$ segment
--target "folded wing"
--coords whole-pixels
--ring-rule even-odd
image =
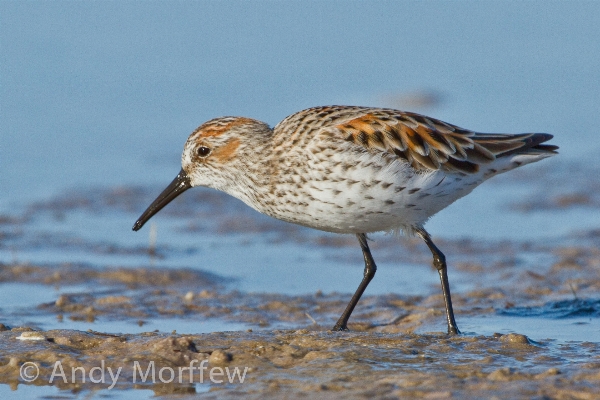
[[[543,153],[554,153],[559,147],[541,144],[551,139],[553,135],[542,133],[507,134],[483,134],[464,129],[435,119],[412,113],[386,109],[368,109],[366,113],[353,119],[348,119],[325,130],[325,134],[342,138],[347,141],[363,147],[370,151],[381,151],[389,153],[407,161],[416,170],[443,170],[469,174],[476,173],[481,165],[493,162],[496,158],[514,154]]]

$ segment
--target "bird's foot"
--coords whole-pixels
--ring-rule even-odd
[[[339,331],[349,331],[348,327],[344,324],[345,325],[339,324],[337,324],[330,330],[334,332]]]
[[[451,335],[457,335],[461,334],[461,333],[457,326],[451,327],[453,326],[449,326],[448,329],[448,334]]]

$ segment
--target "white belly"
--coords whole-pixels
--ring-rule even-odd
[[[421,226],[431,216],[471,191],[476,185],[477,177],[455,174],[449,175],[441,170],[427,173],[416,173],[405,163],[399,160],[391,163],[378,157],[368,157],[350,167],[342,162],[337,163],[333,156],[325,166],[322,161],[309,166],[309,173],[304,177],[300,174],[291,174],[277,186],[278,202],[277,206],[260,211],[279,219],[321,230],[339,233],[365,233],[401,229],[409,232],[415,226]]]
[[[366,153],[353,158],[335,151],[327,152],[323,151],[320,158],[293,158],[281,169],[268,195],[270,201],[264,202],[249,201],[240,196],[236,196],[260,212],[281,220],[335,233],[367,233],[381,231],[400,230],[411,233],[414,227],[420,227],[432,216],[458,199],[468,194],[481,183],[492,176],[548,156],[543,154],[521,155],[500,158],[488,164],[482,165],[476,174],[452,173],[440,170],[417,173],[405,162],[397,158]]]

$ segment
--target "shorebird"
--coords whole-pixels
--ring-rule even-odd
[[[133,230],[137,231],[155,214],[171,201],[191,187],[204,186],[220,190],[241,200],[259,212],[281,220],[324,231],[356,235],[362,251],[365,265],[362,281],[333,329],[337,331],[347,330],[347,323],[357,303],[375,274],[377,268],[367,242],[367,234],[380,231],[399,231],[422,238],[433,255],[433,264],[440,276],[449,334],[460,334],[453,311],[445,257],[423,226],[431,216],[472,191],[477,186],[493,176],[556,154],[557,146],[543,144],[554,136],[543,133],[503,134],[477,133],[427,116],[392,109],[349,106],[324,106],[307,109],[291,115],[272,128],[262,121],[241,117],[222,117],[206,121],[187,138],[182,155],[182,168],[178,175],[134,223]]]

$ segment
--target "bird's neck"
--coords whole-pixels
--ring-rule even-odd
[[[264,140],[253,144],[244,148],[240,148],[234,167],[230,170],[231,176],[227,179],[228,183],[226,187],[220,189],[237,198],[258,211],[264,212],[265,202],[270,198],[269,194],[271,190],[273,179],[273,170],[271,162],[272,158],[271,141]]]

